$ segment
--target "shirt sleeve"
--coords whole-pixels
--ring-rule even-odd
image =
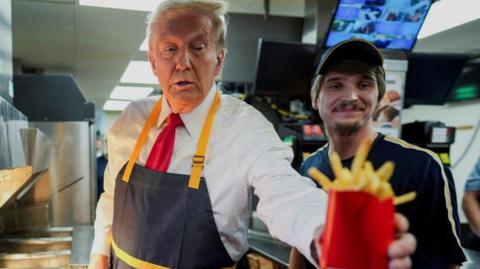
[[[466,260],[460,242],[460,226],[458,214],[455,187],[452,175],[449,169],[441,164],[440,161],[434,158],[429,158],[429,162],[424,168],[421,188],[416,188],[417,192],[417,200],[415,206],[416,217],[412,221],[412,231],[417,237],[418,244],[416,253],[414,255],[414,265],[418,268],[445,268],[449,264],[461,264]]]
[[[480,158],[479,158],[474,168],[471,172],[467,178],[467,180],[465,186],[465,190],[468,191],[480,191]]]
[[[271,235],[276,238],[296,248],[313,263],[310,251],[310,245],[313,239],[316,229],[324,224],[325,219],[327,195],[321,190],[317,189],[310,179],[300,176],[290,165],[293,155],[292,150],[282,143],[270,123],[263,123],[259,119],[260,123],[251,125],[244,141],[246,144],[240,148],[245,149],[241,154],[253,154],[252,162],[247,164],[248,177],[249,185],[254,188],[254,193],[260,198],[257,207],[257,215],[266,224]]]
[[[452,233],[445,233],[445,239],[447,248],[446,252],[448,256],[450,264],[456,264],[461,265],[466,259],[465,255],[462,249],[460,241],[461,230],[459,217],[457,208],[458,208],[457,202],[456,191],[453,175],[448,167],[444,167],[448,182],[448,191],[450,195],[450,201],[452,205],[452,214],[453,222],[449,221],[448,226],[452,227]],[[448,199],[448,194],[444,196]]]
[[[96,210],[96,217],[94,225],[94,238],[91,251],[91,255],[96,254],[101,254],[110,257],[110,252],[111,244],[110,239],[113,215],[113,197],[116,174],[113,170],[113,160],[110,159],[115,157],[112,153],[109,157],[109,161],[106,167],[104,177],[104,190],[98,202]],[[107,141],[108,152],[111,152],[114,136],[107,134]]]
[[[94,238],[91,251],[91,255],[96,254],[101,254],[106,256],[110,256],[111,248],[111,236],[113,216],[114,191],[117,174],[128,158],[128,156],[122,155],[120,147],[130,147],[130,141],[125,142],[125,137],[136,137],[136,132],[139,132],[137,127],[134,127],[132,123],[138,121],[138,112],[131,104],[125,109],[117,120],[116,120],[107,133],[106,139],[107,143],[108,161],[105,171],[104,178],[104,191],[100,197],[97,204],[95,221],[94,226]]]

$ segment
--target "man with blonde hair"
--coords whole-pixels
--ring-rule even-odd
[[[168,0],[161,2],[148,23],[149,61],[163,91],[163,96],[158,99],[149,98],[132,102],[107,133],[109,161],[105,174],[105,190],[98,203],[94,240],[89,268],[221,268],[233,267],[248,249],[247,235],[250,211],[251,189],[260,199],[257,209],[259,217],[265,222],[273,236],[297,248],[313,263],[318,262],[311,256],[316,253],[313,238],[320,235],[325,216],[325,193],[315,188],[309,180],[302,177],[291,168],[292,150],[280,141],[271,124],[254,108],[230,96],[222,96],[215,88],[214,79],[220,72],[225,58],[226,6],[223,1],[190,1]],[[408,257],[414,250],[415,243],[403,237],[393,244],[392,261],[407,261],[403,268],[408,268]],[[399,230],[405,230],[407,225],[402,225]]]

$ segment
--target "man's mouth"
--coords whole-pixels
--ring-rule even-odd
[[[178,81],[174,83],[175,85],[180,86],[187,86],[193,84],[191,81],[183,80],[179,81]]]
[[[349,104],[341,104],[337,106],[333,109],[333,112],[349,112],[360,111],[364,111],[364,110],[363,106],[358,105],[354,104],[353,105]]]

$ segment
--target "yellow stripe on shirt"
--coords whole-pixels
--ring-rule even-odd
[[[444,193],[447,211],[448,218],[450,222],[453,233],[456,239],[459,246],[461,246],[459,238],[456,232],[455,226],[455,222],[453,218],[453,207],[451,203],[450,189],[449,189],[447,177],[442,163],[437,154],[427,149],[422,148],[408,143],[400,139],[389,136],[385,136],[384,140],[397,144],[405,148],[412,149],[424,152],[431,156],[437,163],[440,167],[442,176],[444,183]]]

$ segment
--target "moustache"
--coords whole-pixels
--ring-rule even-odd
[[[333,110],[335,111],[347,109],[358,110],[365,110],[366,106],[362,104],[357,101],[341,101],[340,103],[335,106]]]

